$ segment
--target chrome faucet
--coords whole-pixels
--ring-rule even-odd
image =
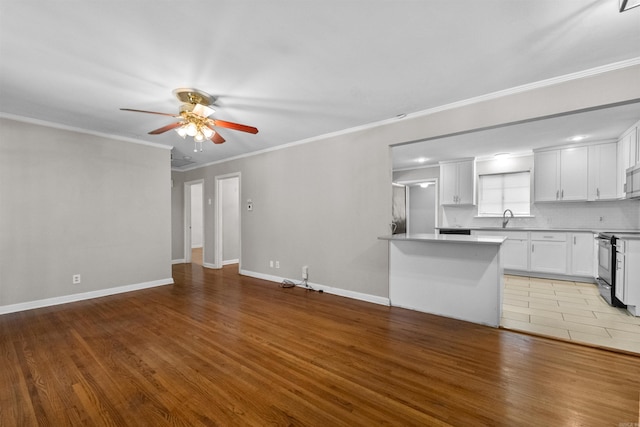
[[[514,217],[514,216],[513,212],[509,209],[506,209],[503,213],[503,217],[502,228],[506,228],[507,225],[509,221],[509,219]],[[510,218],[505,217],[508,211],[510,214]]]

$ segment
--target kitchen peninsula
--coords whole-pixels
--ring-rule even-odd
[[[389,242],[389,293],[391,305],[491,326],[495,327],[499,326],[502,308],[503,276],[503,268],[501,256],[501,247],[506,237],[493,236],[438,235],[431,234],[398,234],[378,238]]]

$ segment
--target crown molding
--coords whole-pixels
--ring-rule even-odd
[[[8,113],[0,112],[0,118],[8,119],[24,123],[47,127],[67,131],[89,135],[99,137],[142,145],[164,149],[171,150],[175,147],[134,139],[136,138],[130,138],[104,133],[89,130],[70,126],[27,117],[10,114]]]

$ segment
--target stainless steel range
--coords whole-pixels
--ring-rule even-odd
[[[616,246],[617,238],[613,233],[599,233],[597,238],[598,242],[598,276],[597,280],[599,291],[603,298],[612,306],[626,308],[626,305],[621,302],[615,295],[617,256]]]

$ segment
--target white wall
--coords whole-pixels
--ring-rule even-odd
[[[123,286],[145,286],[171,282],[170,250],[171,244],[170,223],[170,150],[5,119],[0,120],[0,312],[21,309],[37,302],[90,292],[101,292]],[[81,274],[81,285],[72,285],[73,274]]]
[[[255,204],[252,213],[242,209],[242,265],[244,270],[265,275],[299,279],[301,266],[309,265],[309,281],[345,291],[353,295],[388,297],[388,246],[378,236],[388,234],[391,217],[391,172],[390,145],[440,136],[497,125],[611,104],[627,100],[640,99],[640,65],[535,89],[428,114],[411,116],[375,127],[327,137],[308,143],[204,167],[186,172],[175,172],[173,176],[180,180],[205,179],[205,197],[214,197],[214,176],[237,172],[242,174],[241,191],[244,200],[251,198]],[[205,205],[205,246],[213,247],[213,213]],[[279,260],[282,267],[278,270],[269,267],[269,260]],[[213,263],[213,251],[207,251],[205,262]],[[175,194],[174,204],[180,195]]]

